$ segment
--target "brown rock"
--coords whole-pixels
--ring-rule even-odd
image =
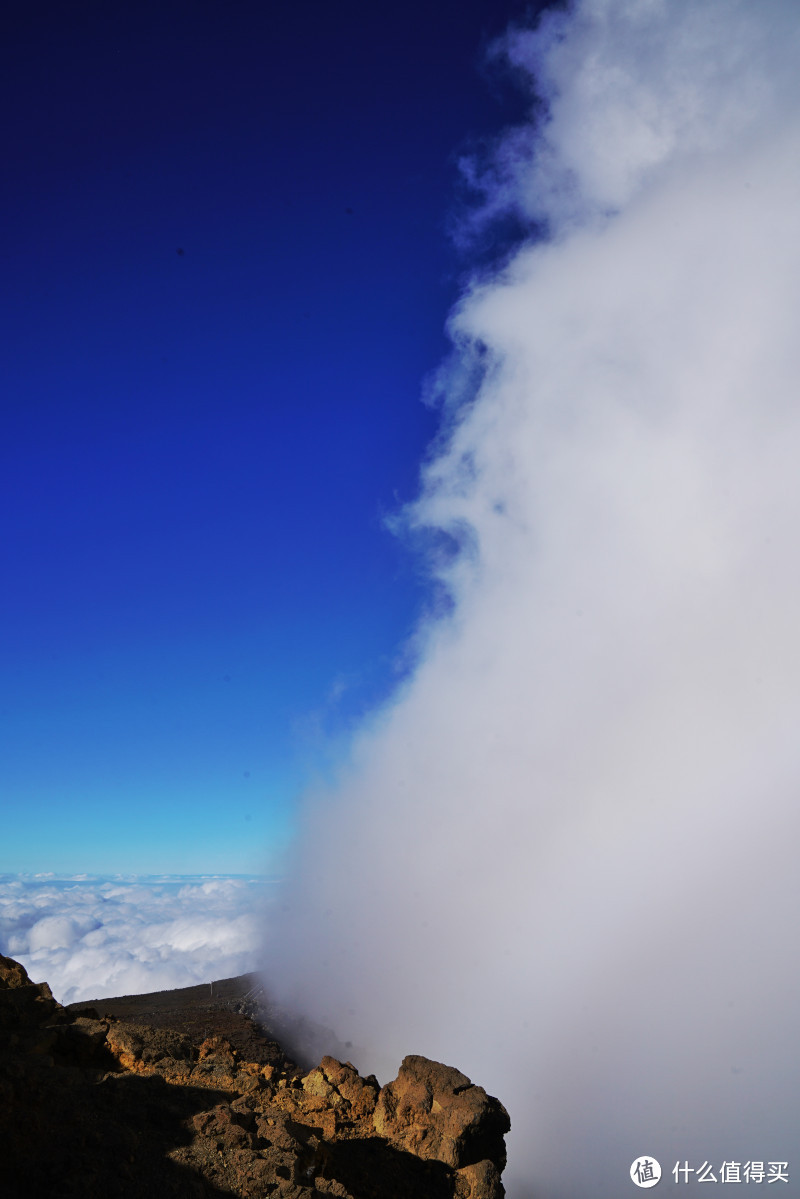
[[[106,1027],[105,1039],[108,1048],[122,1069],[140,1073],[151,1071],[156,1064],[166,1059],[177,1061],[191,1060],[193,1056],[191,1045],[185,1037],[169,1029],[156,1029],[141,1025],[114,1022]],[[83,1021],[89,1026],[101,1022]]]
[[[20,974],[7,973],[6,985],[0,987],[0,1029],[22,1027],[33,1028],[65,1012],[55,1000],[47,983],[33,984],[28,980],[24,969],[20,966]],[[10,959],[1,959],[6,963]]]
[[[142,1055],[144,1048],[144,1041],[137,1027],[120,1023],[109,1027],[107,1042],[110,1051],[122,1069],[133,1071],[139,1071],[143,1068]]]
[[[8,989],[33,985],[24,967],[18,962],[13,959],[0,955],[0,989]]]
[[[419,1056],[412,1055],[405,1058],[395,1081],[381,1088],[374,1117],[374,1126],[379,1135],[424,1159],[437,1160],[458,1169],[489,1159],[502,1169],[505,1163],[504,1135],[510,1128],[509,1116],[502,1104],[455,1069]]]
[[[88,1066],[94,1064],[105,1069],[113,1069],[116,1064],[107,1044],[106,1039],[109,1025],[103,1021],[81,1017],[59,1030],[57,1049],[58,1055],[72,1063]]]
[[[344,1102],[342,1097],[326,1077],[323,1068],[320,1066],[312,1071],[302,1079],[302,1088],[307,1095],[320,1098],[334,1107]]]
[[[372,1116],[375,1109],[380,1088],[373,1075],[366,1079],[362,1078],[350,1062],[342,1063],[330,1056],[324,1056],[318,1069],[328,1084],[345,1104],[351,1117],[356,1120]]]
[[[503,1199],[505,1192],[501,1180],[501,1173],[495,1163],[489,1160],[483,1160],[477,1163],[461,1168],[455,1172],[454,1199]]]
[[[228,1040],[217,1036],[206,1038],[199,1047],[198,1060],[202,1061],[210,1059],[229,1070],[235,1069],[236,1052]]]

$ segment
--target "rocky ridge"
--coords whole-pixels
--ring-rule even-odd
[[[500,1199],[509,1118],[502,1104],[456,1069],[418,1056],[405,1057],[396,1079],[382,1088],[374,1076],[362,1077],[352,1064],[326,1055],[317,1067],[303,1074],[268,1037],[246,1035],[244,1015],[207,1036],[209,1017],[166,1021],[174,1027],[158,1027],[90,1009],[69,1010],[56,1003],[46,983],[32,984],[21,964],[0,955],[0,1126],[3,1131],[2,1193],[12,1199],[46,1196],[50,1199],[133,1199],[148,1195],[186,1197],[274,1196],[278,1199],[312,1199],[326,1195],[352,1199]]]

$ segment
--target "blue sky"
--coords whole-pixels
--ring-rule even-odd
[[[450,233],[464,199],[458,156],[517,117],[525,101],[484,62],[486,46],[524,7],[478,0],[429,6],[161,4],[25,6],[4,18],[1,230],[3,363],[1,463],[3,588],[0,595],[3,836],[0,869],[7,871],[244,871],[275,868],[297,798],[308,778],[344,749],[350,728],[394,686],[403,645],[428,597],[419,561],[384,528],[384,517],[414,495],[420,461],[438,420],[419,400],[423,381],[447,350],[443,322],[480,250],[457,251]]]

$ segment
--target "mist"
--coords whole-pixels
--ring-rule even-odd
[[[308,796],[282,918],[270,931],[264,974],[283,1002],[352,1043],[352,1061],[388,1082],[407,1052],[454,1064],[506,1104],[512,1120],[505,1185],[512,1199],[634,1194],[628,1171],[637,1155],[655,1155],[671,1188],[673,1164],[788,1161],[791,1193],[800,1177],[798,999],[798,785],[800,781],[800,335],[800,8],[782,0],[585,0],[529,29],[513,29],[496,49],[531,89],[531,123],[503,135],[478,171],[475,225],[512,211],[538,233],[493,271],[474,277],[449,321],[453,352],[432,385],[442,404],[442,433],[422,468],[419,496],[399,520],[406,534],[428,546],[428,568],[442,598],[415,634],[416,665],[390,703],[361,728],[338,785]]]

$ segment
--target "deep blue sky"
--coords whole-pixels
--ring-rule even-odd
[[[137,3],[5,6],[0,38],[2,102],[0,220],[2,256],[0,702],[0,871],[247,871],[269,866],[306,777],[346,740],[347,729],[392,686],[398,653],[427,597],[417,563],[383,527],[383,517],[415,493],[418,466],[438,419],[419,402],[422,380],[446,352],[443,325],[470,259],[447,236],[459,202],[457,158],[473,142],[521,116],[524,99],[480,65],[487,45],[525,6],[486,0],[403,4]]]

